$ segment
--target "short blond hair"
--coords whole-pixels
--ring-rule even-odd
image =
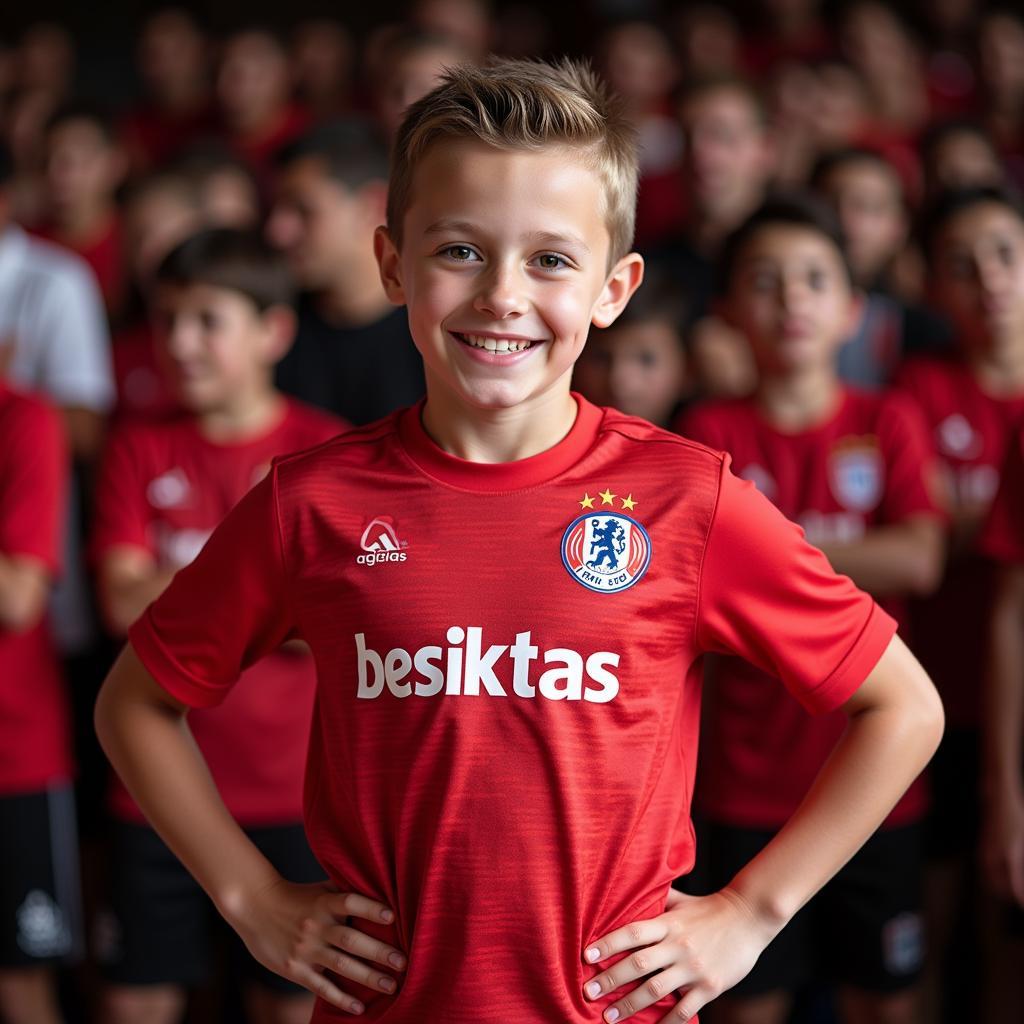
[[[429,148],[443,139],[470,139],[501,149],[539,150],[553,146],[571,147],[598,174],[606,197],[605,218],[611,241],[610,258],[613,262],[630,251],[634,235],[638,169],[636,128],[626,119],[622,105],[587,63],[566,59],[555,63],[527,60],[494,59],[485,66],[462,65],[447,69],[440,85],[409,108],[395,140],[387,200],[387,230],[398,247],[401,243],[403,220],[411,200],[414,172]]]

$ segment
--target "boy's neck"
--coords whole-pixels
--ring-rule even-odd
[[[101,201],[96,203],[83,204],[80,208],[66,210],[54,219],[54,226],[62,241],[81,244],[89,242],[101,234],[111,221],[115,214],[114,203]]]
[[[554,386],[545,393],[511,408],[484,410],[468,406],[432,377],[428,367],[426,374],[428,397],[422,413],[423,427],[432,440],[446,453],[467,461],[491,464],[519,461],[549,450],[565,438],[575,422],[579,407],[566,387]]]
[[[281,417],[285,403],[284,397],[270,386],[269,380],[264,386],[243,391],[221,406],[197,414],[196,418],[201,434],[210,441],[221,443],[237,442],[261,435],[271,428]]]
[[[379,270],[375,260],[364,265],[351,261],[346,264],[346,272],[316,294],[316,305],[321,315],[328,323],[341,327],[360,327],[369,325],[382,319],[394,308],[386,296],[380,281]]]
[[[842,392],[842,385],[832,365],[792,372],[762,373],[756,395],[757,404],[769,422],[787,432],[796,432],[814,427],[828,420],[837,408]]]
[[[1018,396],[1024,393],[1024,338],[1018,339],[1005,339],[983,348],[976,348],[968,352],[967,359],[973,373],[983,391],[991,396]]]

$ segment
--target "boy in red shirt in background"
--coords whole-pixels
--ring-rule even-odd
[[[806,196],[770,199],[727,240],[721,261],[721,315],[749,341],[759,372],[758,389],[752,398],[716,401],[693,408],[679,423],[680,432],[730,454],[736,474],[752,482],[825,553],[835,570],[846,574],[898,616],[901,595],[926,592],[937,584],[941,570],[943,524],[929,489],[936,471],[929,436],[920,413],[905,396],[864,392],[843,385],[838,372],[839,350],[859,312],[838,223],[830,209]],[[840,982],[842,1019],[848,1022],[917,1020],[915,985],[922,961],[920,884],[923,872],[920,829],[925,800],[920,781],[912,786],[878,832],[762,955],[753,971],[716,1008],[715,1021],[779,1024],[787,1019],[797,990],[825,973]],[[716,661],[697,800],[710,822],[707,856],[714,889],[723,886],[791,818],[846,726],[842,712],[811,719],[797,701],[753,665],[732,656]]]
[[[980,969],[974,858],[978,837],[979,727],[994,576],[992,563],[978,552],[977,538],[999,484],[1000,467],[1024,407],[1024,219],[1015,200],[999,188],[979,187],[948,192],[938,198],[926,217],[924,243],[932,304],[952,323],[959,350],[957,359],[908,361],[897,379],[923,410],[933,435],[944,477],[944,490],[951,517],[948,558],[943,582],[933,595],[911,602],[909,609],[914,648],[942,695],[949,728],[930,770],[933,791],[943,795],[931,808],[928,831],[931,877],[928,888],[931,954],[937,973],[951,956],[958,971],[941,971],[943,985],[966,979],[957,988],[963,999],[948,990],[940,1000],[962,1013],[970,1011],[977,985],[970,982]]]
[[[255,233],[216,228],[193,236],[171,251],[156,272],[154,306],[156,350],[176,397],[189,414],[167,423],[124,425],[111,436],[98,483],[92,550],[98,566],[101,602],[111,627],[121,636],[181,567],[191,562],[227,511],[268,471],[272,457],[320,443],[344,428],[340,420],[281,396],[272,386],[273,367],[292,340],[291,281],[282,259]],[[308,882],[323,876],[305,841],[301,820],[302,777],[315,684],[314,667],[306,650],[276,650],[246,673],[246,686],[222,709],[201,711],[192,718],[192,731],[231,814],[280,872],[293,879]],[[109,799],[115,821],[111,900],[115,942],[102,953],[110,982],[102,1018],[112,1024],[169,1024],[181,1017],[186,990],[204,981],[209,961],[209,912],[205,896],[152,829],[120,783],[115,781]],[[307,1021],[312,1004],[303,993],[245,956],[249,998],[255,1019],[277,1022]]]
[[[46,619],[47,601],[58,564],[69,464],[59,415],[40,400],[12,391],[0,376],[0,873],[0,921],[0,1019],[56,1024],[62,1021],[50,968],[79,946],[81,919],[68,700],[56,653]]]
[[[392,302],[404,304],[426,368],[427,400],[274,466],[137,623],[96,704],[99,736],[140,805],[263,963],[318,992],[314,1020],[385,1019],[463,1024],[685,1020],[745,974],[780,928],[873,832],[929,757],[941,733],[941,710],[929,680],[894,633],[894,622],[827,562],[754,488],[728,473],[728,457],[572,395],[569,376],[591,326],[608,327],[642,279],[642,259],[631,250],[637,169],[634,132],[598,80],[582,65],[500,61],[486,68],[458,68],[409,111],[395,145],[386,225],[375,236],[382,277]],[[774,670],[810,708],[848,711],[850,725],[801,807],[775,840],[718,893],[698,899],[669,891],[694,860],[688,803],[695,772],[702,656],[712,650],[733,652]],[[333,884],[300,886],[284,881],[227,814],[184,725],[189,708],[219,704],[245,667],[293,637],[306,640],[316,657],[318,685],[305,794],[307,833]]]

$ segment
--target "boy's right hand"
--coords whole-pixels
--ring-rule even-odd
[[[308,989],[331,1005],[354,1014],[361,1014],[365,1007],[360,1001],[337,986],[324,972],[351,979],[371,989],[390,994],[397,990],[395,978],[371,966],[377,963],[395,970],[404,970],[407,958],[399,951],[345,923],[348,917],[389,924],[394,920],[394,913],[381,903],[358,894],[339,892],[328,883],[298,884],[281,879],[260,891],[256,898],[237,915],[229,915],[229,920],[255,958],[272,971]]]

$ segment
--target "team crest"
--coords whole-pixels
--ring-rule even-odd
[[[581,584],[591,590],[604,593],[613,593],[627,589],[637,583],[647,571],[651,557],[651,542],[646,530],[634,519],[617,511],[606,512],[595,510],[579,516],[569,525],[563,537],[561,548],[563,563],[570,574]]]
[[[871,511],[877,507],[882,498],[884,479],[884,466],[879,450],[875,444],[857,444],[840,448],[833,452],[829,460],[829,481],[832,492],[839,504],[849,511],[865,513]]]

